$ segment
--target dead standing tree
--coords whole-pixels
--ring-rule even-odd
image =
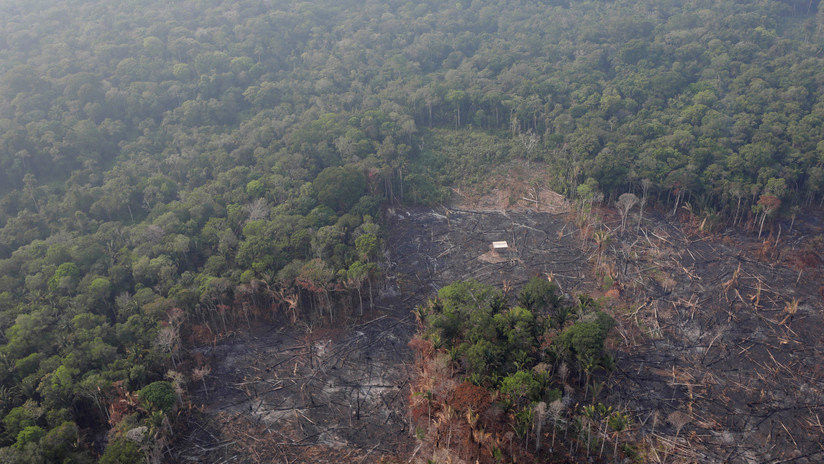
[[[300,308],[299,307],[299,296],[291,285],[287,287],[275,289],[274,292],[279,302],[284,303],[284,313],[288,315],[291,322],[294,323],[297,321]]]
[[[623,232],[625,229],[626,218],[629,212],[635,205],[639,203],[639,200],[637,196],[631,193],[625,193],[620,196],[616,202],[616,206],[618,209],[621,216],[621,231]]]
[[[184,318],[183,311],[179,308],[174,307],[168,311],[166,324],[159,331],[155,339],[155,345],[168,353],[172,362],[174,369],[177,369],[176,357],[180,350],[180,329]]]
[[[529,163],[532,158],[532,153],[535,148],[540,140],[540,137],[532,132],[531,128],[525,133],[519,133],[518,138],[524,149],[525,153],[525,157],[527,160],[527,165],[529,168]]]
[[[596,252],[596,273],[600,272],[604,254],[611,238],[607,232],[603,230],[598,230],[593,233],[593,239],[597,247]]]

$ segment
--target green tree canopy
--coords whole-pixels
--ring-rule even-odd
[[[313,182],[313,188],[317,192],[318,200],[322,203],[336,211],[345,212],[355,205],[365,192],[366,188],[366,179],[363,173],[354,166],[343,166],[329,167],[320,172]]]
[[[172,410],[177,402],[177,395],[174,388],[171,383],[164,381],[156,381],[139,390],[139,395],[140,401],[150,408],[159,410],[165,412]]]

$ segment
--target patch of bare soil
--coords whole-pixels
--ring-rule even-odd
[[[612,401],[624,404],[636,412],[640,426],[649,436],[657,461],[666,456],[678,462],[757,463],[824,463],[824,350],[822,332],[824,325],[824,305],[817,289],[822,284],[820,263],[807,255],[814,252],[806,242],[822,229],[803,224],[782,238],[771,237],[765,242],[732,230],[712,237],[684,233],[684,228],[657,214],[636,233],[615,234],[611,247],[615,278],[622,284],[626,318],[634,322],[621,328],[625,343],[618,356],[619,382],[610,392]]]
[[[564,196],[551,190],[539,187],[546,184],[546,180],[551,174],[546,166],[542,164],[527,164],[523,162],[513,162],[504,168],[504,174],[493,174],[489,180],[483,184],[494,186],[488,191],[454,190],[457,208],[468,210],[485,211],[491,210],[500,211],[524,211],[547,212],[555,214],[570,212],[570,204]]]

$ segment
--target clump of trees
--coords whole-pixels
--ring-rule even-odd
[[[596,372],[609,372],[613,367],[613,359],[605,350],[605,343],[614,322],[588,295],[580,295],[574,301],[562,295],[557,286],[546,279],[536,277],[523,287],[513,306],[497,288],[474,281],[456,282],[439,290],[437,297],[415,311],[420,331],[410,345],[417,350],[421,375],[412,396],[413,416],[421,438],[427,441],[434,456],[442,452],[487,463],[501,458],[518,460],[540,454],[590,453],[606,440],[605,434],[618,413],[598,402],[600,383],[593,380]],[[598,418],[587,422],[587,407],[604,410]],[[555,442],[559,432],[567,439]],[[515,432],[507,444],[507,432]]]

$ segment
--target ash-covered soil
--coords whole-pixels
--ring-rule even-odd
[[[578,229],[566,223],[562,214],[532,212],[450,210],[395,211],[395,219],[400,227],[393,232],[394,265],[399,287],[421,301],[446,283],[469,278],[516,289],[535,274],[552,275],[566,293],[612,291],[608,306],[620,322],[614,346],[618,368],[613,376],[602,374],[608,404],[628,408],[635,416],[634,424],[648,436],[650,462],[743,463],[824,463],[824,287],[822,260],[817,254],[823,244],[821,220],[811,215],[795,223],[791,233],[787,220],[780,224],[783,233],[757,239],[754,234],[737,231],[706,235],[687,219],[683,225],[660,214],[651,213],[641,229],[619,233],[617,216],[604,215],[612,236],[607,259],[612,286],[602,272],[592,275],[591,264],[598,261],[595,244],[581,245]],[[507,239],[514,248],[508,253],[489,253],[490,242]]]
[[[443,208],[439,210],[423,209],[390,210],[391,231],[388,245],[390,274],[407,302],[419,304],[435,294],[440,287],[458,280],[473,279],[505,289],[510,288],[513,296],[516,289],[536,275],[550,277],[557,282],[563,291],[570,294],[592,285],[587,256],[581,248],[577,229],[565,221],[566,214],[533,211],[469,210]],[[509,248],[501,251],[492,251],[492,242],[506,241]]]
[[[677,462],[755,463],[824,463],[824,352],[821,268],[814,243],[821,230],[801,220],[793,233],[787,233],[788,224],[782,224],[783,238],[777,235],[762,239],[732,231],[707,237],[689,234],[659,215],[637,232],[617,234],[611,249],[615,264],[614,274],[623,286],[624,314],[630,323],[622,326],[623,343],[618,354],[619,375],[609,395],[612,401],[627,405],[655,447],[655,458],[669,457]]]
[[[205,350],[214,369],[203,385],[194,385],[194,403],[203,406],[188,419],[187,435],[176,451],[175,461],[220,463],[227,462],[372,462],[406,451],[411,440],[407,429],[403,404],[408,393],[408,350],[406,344],[412,330],[406,314],[376,309],[367,321],[350,324],[344,328],[298,326],[274,323],[233,337]]]
[[[278,462],[375,462],[396,459],[405,463],[414,452],[416,440],[407,423],[407,403],[413,356],[407,345],[416,329],[410,312],[444,285],[460,279],[471,279],[515,289],[534,275],[553,275],[566,292],[587,286],[588,264],[576,237],[577,231],[565,223],[562,215],[552,213],[413,209],[400,209],[387,211],[386,286],[374,309],[363,316],[329,326],[291,325],[284,321],[239,334],[199,351],[210,360],[212,371],[203,384],[192,385],[194,405],[203,405],[190,414],[172,454],[175,462],[227,463]],[[507,241],[512,249],[498,253],[491,252],[491,241]]]
[[[317,327],[281,322],[238,335],[202,352],[211,360],[212,372],[195,391],[192,403],[204,406],[190,415],[181,440],[172,453],[176,462],[407,462],[418,444],[406,418],[412,360],[407,344],[416,329],[410,312],[448,282],[471,278],[511,290],[511,295],[533,275],[551,276],[567,294],[608,290],[602,271],[593,275],[592,263],[604,261],[615,284],[609,294],[622,293],[608,304],[620,322],[614,346],[618,368],[611,376],[602,373],[607,403],[628,409],[648,442],[649,462],[808,463],[824,462],[824,352],[821,264],[813,238],[822,231],[813,218],[797,223],[793,233],[785,233],[776,246],[765,246],[750,235],[728,232],[707,237],[652,213],[639,231],[619,233],[614,229],[606,257],[597,258],[595,244],[581,245],[579,229],[567,223],[563,207],[552,212],[415,208],[387,210],[386,284],[373,310],[361,317]],[[491,252],[492,241],[507,241],[512,248],[504,252]],[[616,217],[603,213],[607,226],[616,223]]]

